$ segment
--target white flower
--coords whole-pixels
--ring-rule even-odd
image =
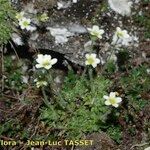
[[[103,98],[106,99],[105,104],[106,105],[111,105],[115,107],[118,107],[120,102],[122,101],[122,98],[120,97],[116,97],[117,93],[118,92],[110,92],[109,96],[104,95]]]
[[[23,19],[24,18],[24,14],[25,14],[22,10],[22,12],[16,14],[16,16],[15,16],[19,21]]]
[[[47,86],[49,84],[45,81],[39,80],[38,82],[38,79],[35,79],[34,82],[36,82],[36,87],[39,88],[45,86]]]
[[[131,39],[129,34],[128,34],[127,30],[123,30],[119,27],[117,27],[116,30],[115,35],[114,33],[112,44],[118,44],[116,45],[120,44],[125,45],[127,46],[129,43]]]
[[[87,29],[90,33],[91,35],[96,37],[100,39],[102,39],[102,35],[104,32],[104,30],[102,29],[98,29],[100,28],[96,25],[95,25],[91,28],[87,28]]]
[[[36,68],[43,68],[47,69],[47,70],[51,68],[53,64],[54,65],[57,61],[57,59],[56,58],[52,59],[50,55],[48,55],[38,54],[38,58],[36,60],[38,64],[36,64]]]
[[[143,150],[150,150],[150,147],[148,147]]]
[[[30,27],[31,19],[28,19],[24,17],[24,19],[23,17],[20,21],[19,19],[19,24],[22,30],[23,29],[30,30],[31,25]]]
[[[119,27],[116,28],[116,33],[119,39],[120,38],[129,38],[130,37],[126,30],[121,30],[121,28]]]
[[[23,30],[25,29],[32,32],[36,30],[36,27],[30,25],[31,22],[31,19],[26,18],[23,15],[24,12],[22,12],[22,17],[21,14],[18,14],[18,16],[16,16],[18,18],[21,18],[17,20],[19,21],[19,25],[21,29],[23,29]],[[20,16],[19,16],[20,15]]]
[[[45,22],[49,19],[48,14],[44,12],[40,17],[40,21]]]
[[[132,3],[130,2],[128,1],[130,0],[108,0],[109,5],[111,9],[120,14],[124,16],[127,15],[128,17],[131,13],[131,7]]]
[[[96,54],[92,53],[94,54],[87,54],[85,55],[86,59],[85,64],[88,65],[92,65],[93,67],[94,68],[98,66],[96,65],[100,63],[100,59],[96,58]]]

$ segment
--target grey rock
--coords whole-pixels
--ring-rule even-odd
[[[47,12],[49,16],[49,20],[46,22],[41,24],[34,22],[38,28],[39,29],[35,32],[29,34],[28,43],[30,47],[37,49],[44,49],[48,51],[52,51],[57,52],[62,54],[68,59],[72,62],[80,65],[84,65],[84,60],[85,62],[84,56],[86,52],[84,46],[84,44],[88,42],[90,40],[87,31],[86,27],[91,26],[92,26],[90,19],[95,15],[94,12],[96,8],[100,5],[100,1],[98,0],[80,0],[76,3],[72,3],[70,7],[60,10],[57,9],[57,3],[58,1],[51,0],[47,0],[42,3],[41,0],[33,1],[35,0],[28,0],[28,3],[24,4],[21,0],[17,3],[19,4],[13,3],[16,7],[16,8],[20,7],[23,12],[25,7],[27,9],[26,5],[33,3],[31,5],[37,13]],[[52,34],[52,30],[51,31],[47,30],[47,27],[51,29],[58,29],[58,34]],[[44,33],[41,33],[41,29],[45,29]],[[60,31],[66,31],[61,34],[60,35]],[[66,2],[68,1],[63,1]]]

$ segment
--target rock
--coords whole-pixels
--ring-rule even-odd
[[[32,0],[33,4],[34,2],[35,9],[38,9],[36,10],[41,11],[51,9],[57,4],[57,0]]]
[[[113,140],[111,139],[110,138],[106,133],[102,132],[98,133],[92,133],[92,134],[87,136],[86,139],[89,140],[94,140],[93,144],[92,146],[88,146],[80,147],[75,148],[75,150],[116,150],[117,148]]]
[[[42,23],[38,23],[38,21],[33,22],[36,26],[38,31],[30,33],[26,33],[27,41],[29,47],[36,49],[44,49],[48,51],[49,54],[51,51],[56,52],[63,54],[65,58],[74,63],[84,66],[84,56],[86,52],[85,47],[84,49],[84,44],[90,40],[89,36],[86,29],[89,24],[91,18],[95,16],[94,12],[96,8],[98,8],[99,4],[100,4],[99,0],[88,0],[90,1],[85,0],[79,1],[76,4],[71,1],[62,0],[62,2],[70,2],[71,4],[70,6],[64,9],[57,9],[57,2],[59,2],[60,1],[48,0],[44,1],[44,2],[40,0],[35,1],[33,0],[28,0],[26,4],[21,1],[17,2],[12,4],[14,4],[16,8],[21,8],[20,12],[21,11],[23,11],[28,10],[28,11],[26,12],[30,14],[26,16],[31,17],[34,21],[33,16],[46,11],[47,12],[49,16],[49,20],[46,22]],[[30,4],[36,13],[31,15],[29,11],[26,7]],[[55,29],[55,34],[54,32]]]
[[[69,37],[74,36],[74,34],[69,31],[65,28],[63,27],[59,28],[55,28],[47,27],[47,28],[50,32],[53,37],[55,37],[55,43],[58,44],[62,44],[68,42]]]

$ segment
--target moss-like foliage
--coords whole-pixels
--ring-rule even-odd
[[[132,105],[132,107],[134,107],[136,111],[142,110],[142,109],[148,102],[147,100],[143,99],[144,95],[146,95],[148,94],[150,90],[150,85],[149,87],[150,80],[149,75],[146,71],[147,67],[143,66],[142,67],[136,68],[132,70],[128,76],[122,78],[121,80],[121,84],[127,96],[126,97],[128,101],[128,105]]]
[[[24,91],[25,85],[24,83],[23,85],[23,79],[22,66],[24,62],[23,61],[19,61],[16,63],[15,64],[13,59],[12,61],[12,58],[8,56],[9,57],[5,57],[4,63],[5,69],[4,69],[6,73],[5,74],[5,86],[11,88],[11,90],[22,92],[23,89]]]
[[[137,14],[134,15],[135,24],[136,22],[138,26],[143,28],[144,26],[144,36],[147,40],[148,39],[150,38],[150,15],[149,11],[147,11],[146,7],[149,7],[150,0],[145,0],[141,1],[142,3],[143,11],[142,9],[142,14],[137,13]]]
[[[103,99],[103,95],[105,95],[108,88],[111,82],[103,77],[97,77],[92,80],[88,80],[88,79],[84,77],[80,77],[71,73],[69,73],[69,74],[66,78],[64,85],[60,94],[56,96],[56,101],[52,102],[51,108],[43,108],[42,113],[42,120],[44,120],[50,127],[56,129],[54,128],[60,129],[61,132],[60,131],[59,136],[62,132],[65,137],[74,139],[75,138],[79,138],[84,136],[84,134],[89,133],[96,131],[99,131],[102,125],[106,120],[107,119],[107,115],[110,113],[111,109],[109,108],[104,104],[105,100]]]
[[[15,12],[10,3],[8,0],[0,0],[0,45],[2,44],[6,44],[10,38],[12,31],[13,20],[15,15]]]

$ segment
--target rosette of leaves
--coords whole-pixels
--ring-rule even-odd
[[[12,27],[13,21],[15,17],[15,10],[13,9],[9,0],[0,0],[0,45],[5,44],[7,43],[11,36],[12,31]]]
[[[145,65],[146,66],[142,66],[132,69],[132,70],[128,75],[121,78],[121,83],[122,87],[125,92],[128,103],[128,106],[132,106],[136,112],[140,111],[141,110],[147,105],[149,104],[149,101],[147,99],[148,96],[147,96],[150,90],[150,86],[149,85],[150,81],[149,74],[147,72],[148,67]]]
[[[108,108],[104,103],[103,95],[105,95],[111,83],[111,82],[103,77],[97,77],[93,79],[93,80],[89,82],[89,79],[85,77],[80,77],[71,73],[69,73],[64,82],[63,88],[62,89],[59,95],[56,95],[56,99],[54,99],[51,103],[51,107],[49,108],[43,108],[41,114],[41,119],[51,128],[55,130],[60,131],[58,135],[73,139],[84,137],[84,135],[89,133],[96,132],[100,131],[102,125],[103,126],[104,125],[108,115],[111,111],[111,108],[108,109]]]

